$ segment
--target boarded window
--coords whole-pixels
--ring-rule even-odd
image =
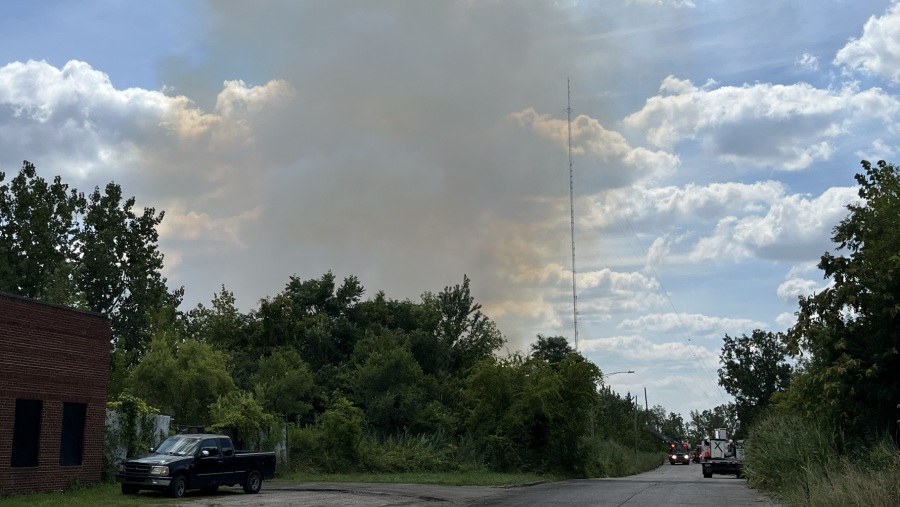
[[[60,444],[60,466],[77,466],[82,464],[82,458],[86,413],[87,405],[80,403],[64,403]]]
[[[38,467],[38,458],[42,405],[42,400],[17,399],[16,403],[12,446],[11,467]]]

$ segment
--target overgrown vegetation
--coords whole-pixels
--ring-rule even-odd
[[[114,346],[110,358],[109,399],[125,412],[123,444],[129,456],[142,453],[149,446],[131,426],[142,423],[151,406],[173,416],[175,424],[234,428],[241,447],[271,450],[287,432],[291,462],[280,467],[306,473],[468,473],[474,471],[568,477],[613,476],[639,472],[658,465],[663,444],[648,434],[646,427],[661,428],[685,439],[689,425],[660,406],[647,412],[634,397],[606,391],[601,369],[571,348],[564,337],[539,335],[528,353],[497,354],[507,340],[472,297],[469,277],[436,293],[424,292],[419,300],[396,300],[379,291],[367,300],[365,288],[354,275],[339,280],[330,272],[309,281],[291,275],[281,292],[261,300],[247,313],[236,308],[234,295],[223,286],[210,303],[186,311],[180,308],[182,289],[169,291],[161,274],[163,256],[157,247],[156,229],[165,215],[149,208],[137,214],[134,199],[123,199],[121,187],[111,184],[86,196],[55,179],[48,184],[27,161],[19,174],[0,188],[0,290],[106,313],[113,323]]]
[[[823,254],[818,266],[830,284],[815,294],[799,298],[798,323],[784,335],[758,331],[744,344],[732,342],[723,354],[719,380],[737,398],[742,427],[749,428],[746,444],[746,474],[751,484],[768,489],[782,501],[795,506],[841,506],[848,505],[889,506],[900,505],[900,452],[897,439],[900,429],[900,275],[900,168],[880,160],[875,166],[863,160],[864,174],[857,174],[860,202],[848,206],[849,214],[834,229],[835,248],[846,255]],[[788,354],[797,361],[793,370],[784,363]]]

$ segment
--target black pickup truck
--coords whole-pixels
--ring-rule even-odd
[[[229,437],[215,434],[188,434],[169,437],[148,455],[126,461],[119,465],[116,481],[121,483],[122,494],[136,494],[142,489],[165,491],[170,497],[181,498],[188,489],[200,489],[207,493],[214,493],[219,486],[241,484],[246,493],[258,493],[264,479],[274,478],[276,459],[274,453],[250,452],[235,450]]]

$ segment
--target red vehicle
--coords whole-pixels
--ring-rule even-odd
[[[669,461],[671,465],[677,464],[684,464],[689,465],[691,461],[691,452],[689,444],[685,443],[680,446],[674,444],[670,444],[669,457]]]
[[[692,461],[696,463],[700,463],[701,462],[701,458],[703,455],[703,449],[702,445],[697,445],[691,454],[692,460]]]

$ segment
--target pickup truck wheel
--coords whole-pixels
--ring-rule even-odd
[[[202,488],[201,489],[201,493],[209,495],[214,494],[218,491],[219,485],[214,485],[216,486],[210,486]]]
[[[703,475],[704,478],[712,478],[713,474],[711,473],[704,472]]]
[[[140,489],[138,485],[127,484],[123,483],[121,486],[122,493],[125,495],[135,495],[139,493]]]
[[[187,481],[183,475],[179,475],[174,477],[170,483],[167,492],[168,496],[174,498],[181,498],[185,495],[187,488]]]
[[[259,492],[261,488],[262,482],[262,477],[259,471],[252,471],[248,476],[243,486],[244,492],[250,494],[255,494]]]

